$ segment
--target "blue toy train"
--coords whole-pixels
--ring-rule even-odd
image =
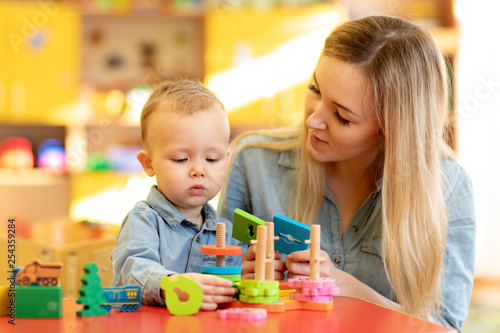
[[[119,309],[122,311],[135,311],[140,308],[141,304],[141,287],[138,285],[127,285],[125,286],[103,287],[104,295],[107,300],[108,301],[100,306],[108,311],[112,309]]]

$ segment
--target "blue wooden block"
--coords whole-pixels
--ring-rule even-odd
[[[227,275],[240,274],[241,272],[241,266],[213,266],[201,265],[200,268],[200,273],[208,274],[223,275]]]
[[[275,237],[279,237],[279,240],[275,241],[275,250],[281,253],[288,254],[297,251],[305,250],[309,248],[309,244],[305,244],[305,240],[310,240],[310,226],[296,221],[292,219],[279,214],[276,214],[273,219]]]

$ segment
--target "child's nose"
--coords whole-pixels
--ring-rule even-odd
[[[191,168],[190,173],[190,177],[204,177],[205,175],[205,171],[203,167],[200,164],[196,164]]]

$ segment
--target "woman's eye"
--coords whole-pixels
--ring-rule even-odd
[[[308,87],[308,89],[312,91],[313,93],[318,94],[321,92],[312,84],[311,83]]]
[[[350,123],[351,122],[345,119],[340,115],[338,111],[335,111],[335,116],[341,125],[349,127]]]

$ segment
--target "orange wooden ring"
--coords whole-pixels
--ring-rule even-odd
[[[224,256],[224,255],[228,256],[239,255],[242,253],[242,248],[239,246],[235,246],[227,245],[224,247],[218,247],[215,245],[202,245],[200,251],[203,254]]]

